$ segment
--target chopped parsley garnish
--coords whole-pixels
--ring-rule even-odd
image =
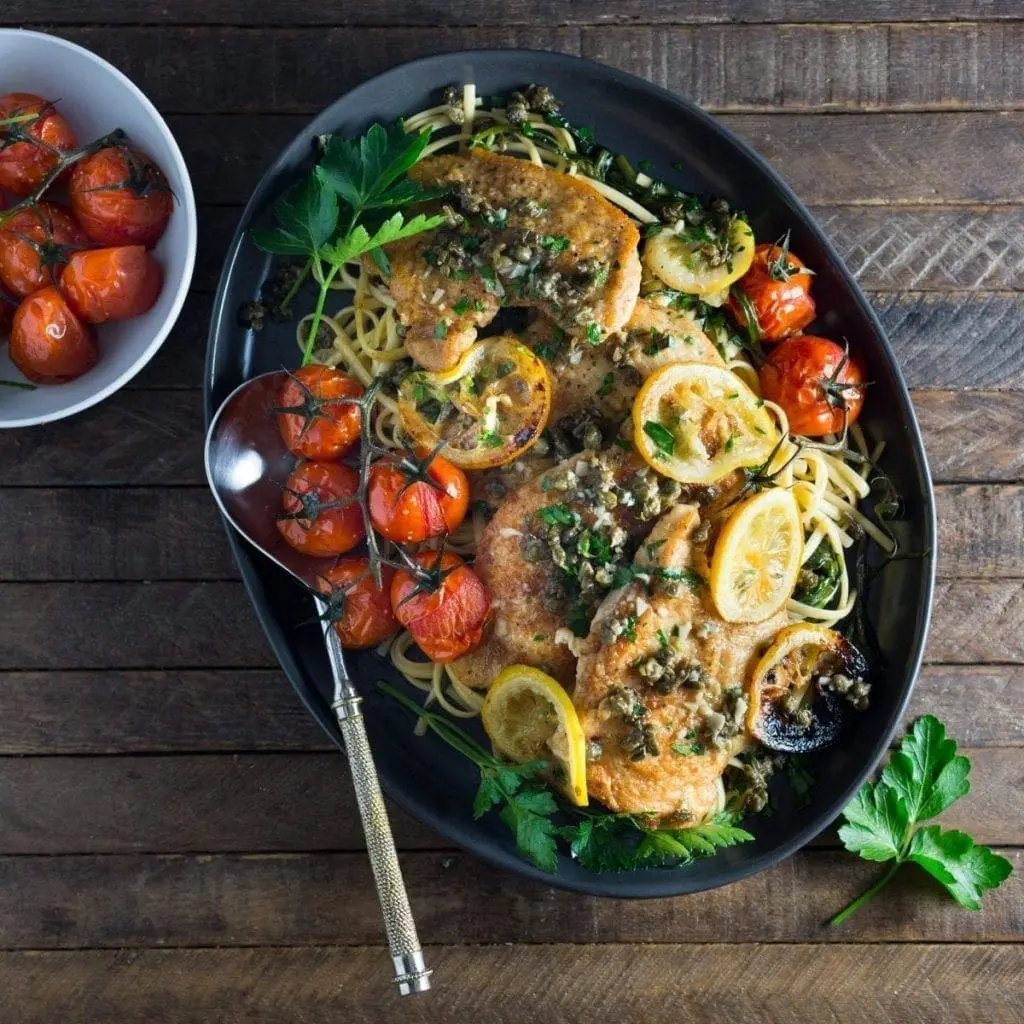
[[[563,252],[569,247],[570,241],[568,237],[557,235],[551,235],[545,234],[540,237],[539,243],[542,248],[552,252]]]
[[[675,445],[675,439],[672,433],[661,424],[655,421],[646,421],[643,428],[644,432],[656,446],[656,455],[660,458],[669,458],[674,455]]]
[[[700,744],[683,744],[676,742],[671,745],[672,751],[678,755],[683,756],[700,755],[705,753],[705,747]]]
[[[453,306],[453,312],[462,317],[469,312],[482,312],[484,309],[484,304],[477,300],[471,300],[462,296]]]
[[[535,515],[547,525],[573,525],[577,524],[578,516],[566,504],[556,503],[537,510]]]
[[[442,340],[446,338],[448,333],[448,324],[442,321],[435,326],[433,332],[434,339]]]
[[[668,348],[674,346],[675,340],[673,336],[652,327],[649,332],[649,340],[643,347],[643,353],[648,356],[654,356]]]
[[[597,392],[598,396],[603,397],[610,394],[614,385],[614,374],[611,372],[607,372],[604,377],[601,385]]]
[[[501,448],[504,442],[500,434],[494,430],[486,430],[479,433],[480,441],[483,446],[489,448]]]
[[[591,323],[588,327],[586,333],[586,339],[591,344],[598,344],[601,340],[601,332],[599,326],[595,323]]]

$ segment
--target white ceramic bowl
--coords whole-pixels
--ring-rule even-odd
[[[123,386],[149,361],[167,337],[181,310],[193,272],[197,242],[196,203],[184,159],[166,123],[146,96],[116,68],[84,48],[51,35],[15,29],[0,29],[0,95],[14,91],[32,92],[60,103],[58,109],[74,128],[83,145],[119,126],[163,168],[177,202],[167,230],[153,252],[164,271],[165,284],[157,303],[148,313],[131,320],[99,327],[100,358],[96,366],[82,377],[64,384],[39,387],[32,391],[0,387],[0,428],[28,426],[66,417],[92,406]],[[0,378],[23,379],[10,363],[5,344],[0,345]]]

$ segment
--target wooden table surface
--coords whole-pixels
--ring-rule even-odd
[[[972,915],[911,870],[839,931],[821,923],[878,875],[875,868],[839,850],[831,830],[783,865],[723,890],[677,899],[621,903],[560,893],[485,867],[397,812],[393,817],[409,891],[437,986],[431,994],[397,1004],[344,763],[307,716],[274,662],[243,591],[203,480],[200,377],[212,290],[242,202],[279,149],[312,114],[366,77],[419,54],[474,47],[535,47],[581,54],[639,74],[701,103],[773,161],[832,237],[883,319],[915,398],[937,487],[941,550],[932,631],[911,714],[938,713],[974,759],[974,791],[947,816],[1024,868],[1024,443],[1024,298],[1024,21],[1018,0],[718,0],[514,0],[464,3],[457,0],[2,0],[0,24],[42,26],[96,50],[132,77],[168,117],[190,164],[200,206],[200,254],[193,290],[179,324],[153,364],[118,395],[68,422],[0,434],[0,1023],[409,1022],[1018,1021],[1024,1018],[1024,889],[1017,875]]]

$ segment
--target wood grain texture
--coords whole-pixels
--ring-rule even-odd
[[[1017,171],[1024,112],[963,112],[959,113],[725,114],[720,119],[768,158],[805,203],[821,205],[859,203],[886,205],[1008,204],[1024,202],[1024,179]],[[174,115],[167,120],[183,149],[198,196],[206,203],[244,204],[266,167],[308,120],[302,115],[195,115]]]
[[[72,582],[34,583],[0,583],[0,667],[25,670],[68,669],[267,667],[274,661],[240,582]],[[926,658],[933,663],[1024,663],[1024,580],[962,580],[938,581]]]
[[[461,852],[421,852],[402,855],[403,874],[422,939],[432,944],[553,943],[570,936],[578,943],[672,943],[684,936],[687,943],[786,942],[1024,942],[1024,888],[1017,879],[986,896],[981,913],[966,914],[922,872],[909,865],[880,898],[840,929],[825,928],[824,921],[879,878],[880,867],[839,852],[812,851],[721,890],[675,899],[616,901],[566,893],[498,871]],[[0,947],[45,949],[105,947],[372,945],[381,943],[379,908],[365,856],[357,854],[0,857]],[[1024,866],[1024,850],[1005,850],[1017,872]],[[787,913],[764,912],[786,906]]]
[[[136,671],[121,670],[0,672],[0,755],[35,755],[327,750],[335,749],[304,708],[279,669]],[[1024,701],[1024,667],[1007,665],[983,666],[927,665],[917,682],[906,722],[928,712],[939,716],[959,743],[972,747],[1024,746],[1024,718],[1017,712]]]
[[[0,854],[275,852],[339,851],[363,849],[363,839],[345,762],[340,752],[279,753],[29,757],[0,760],[0,815],[6,826],[0,834]],[[1024,768],[1019,747],[964,748],[973,761],[974,791],[943,815],[943,824],[969,831],[980,843],[1010,846],[1024,845]],[[449,844],[392,807],[391,816],[398,845],[406,849],[438,849]],[[825,833],[815,844],[831,847],[839,845],[834,833]]]
[[[0,582],[94,581],[231,580],[239,578],[223,527],[205,486],[182,488],[0,488],[0,521],[6,524],[0,538]],[[936,491],[940,535],[938,576],[1024,577],[1024,488],[1012,485],[940,485]]]
[[[719,1024],[724,1019],[779,1024],[802,1024],[813,1007],[814,1020],[834,1024],[933,1024],[937,1020],[957,1024],[983,1020],[990,1024],[1016,1024],[1024,1014],[1023,954],[1017,945],[932,944],[928,945],[645,945],[431,946],[427,951],[436,987],[428,996],[400,1001],[391,981],[390,962],[381,948],[229,949],[0,953],[0,985],[19,1015],[15,1024],[95,1024],[96,1020],[144,1021],[150,1024],[269,1024],[339,1020],[349,1024],[375,1024],[398,1020],[412,1024],[470,1020],[478,1024],[519,1024],[546,1021],[562,1024],[641,1019],[647,1024]]]
[[[4,487],[119,486],[139,487],[205,485],[202,466],[203,422],[201,393],[190,390],[140,391],[126,389],[75,419],[4,433]],[[1024,480],[1024,448],[1016,442],[1020,425],[1024,420],[1024,391],[953,391],[925,389],[912,393],[935,482],[1018,482]],[[930,361],[926,353],[917,357],[920,366]]]
[[[1024,104],[1024,76],[1014,57],[1024,43],[1024,26],[1019,21],[960,24],[843,25],[707,25],[667,28],[653,33],[648,27],[552,28],[542,24],[501,27],[278,28],[271,34],[260,28],[124,28],[117,32],[91,27],[66,29],[64,35],[104,57],[135,80],[143,81],[152,100],[166,113],[314,113],[359,83],[402,62],[426,55],[457,50],[528,48],[580,55],[636,74],[696,102],[713,112],[772,110],[902,110],[1020,109]],[[347,55],[342,63],[332,58],[341,51]]]
[[[817,0],[727,0],[710,8],[701,0],[620,0],[611,6],[604,0],[506,0],[500,6],[484,0],[324,0],[315,6],[300,0],[275,0],[271,22],[262,6],[249,0],[179,0],[171,5],[164,0],[140,0],[127,8],[116,0],[93,0],[87,8],[74,5],[53,6],[44,0],[7,0],[0,10],[0,25],[42,21],[47,24],[186,25],[193,24],[270,25],[457,26],[476,25],[645,24],[656,25],[690,23],[705,25],[721,22],[759,23],[798,22],[883,22],[897,15],[900,22],[1015,19],[1020,13],[1014,0],[905,0],[895,12],[888,0],[833,0],[825,7]]]

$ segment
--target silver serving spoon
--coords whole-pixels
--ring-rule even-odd
[[[402,995],[427,991],[431,986],[404,885],[391,830],[360,709],[361,699],[348,676],[339,639],[331,624],[322,617],[327,603],[316,593],[318,580],[325,569],[325,560],[300,554],[282,539],[274,522],[281,505],[281,492],[296,460],[283,443],[273,412],[287,374],[279,371],[261,375],[242,384],[227,397],[213,418],[206,437],[205,460],[207,479],[223,515],[247,541],[313,591],[321,621],[334,683],[333,703],[352,776],[399,990]]]

